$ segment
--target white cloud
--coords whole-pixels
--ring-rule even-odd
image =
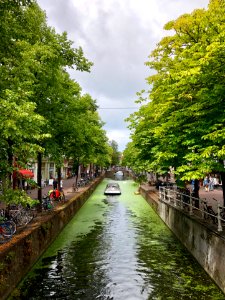
[[[119,129],[121,130],[108,130],[107,132],[107,136],[111,142],[113,140],[115,141],[120,145],[119,150],[120,152],[120,148],[124,149],[125,148],[127,143],[130,141],[129,138],[129,130]]]
[[[91,73],[85,73],[74,71],[70,71],[71,77],[76,79],[80,84],[84,92],[88,92],[97,102],[100,107],[132,107],[136,105],[134,102],[137,98],[136,93],[143,89],[150,88],[146,85],[145,78],[150,74],[150,70],[143,64],[148,60],[148,56],[155,47],[157,42],[167,33],[163,29],[164,24],[172,19],[176,19],[179,15],[190,12],[197,8],[207,7],[209,0],[138,0],[66,0],[37,0],[41,8],[46,10],[49,25],[55,27],[57,32],[67,31],[69,39],[73,40],[75,47],[82,46],[86,57],[95,63]],[[113,134],[115,140],[118,142],[120,151],[124,149],[124,145],[128,142],[128,132],[126,128],[128,124],[124,123],[124,118],[128,117],[134,110],[125,110],[99,110],[102,120],[106,123],[105,128],[110,136]]]

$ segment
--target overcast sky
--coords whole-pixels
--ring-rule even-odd
[[[143,89],[147,90],[150,88],[146,84],[146,77],[150,74],[150,70],[143,64],[148,60],[148,56],[162,37],[169,34],[163,30],[164,24],[171,20],[175,19],[182,14],[191,12],[197,8],[206,8],[210,0],[89,0],[37,0],[40,7],[46,12],[48,24],[56,29],[56,32],[60,33],[64,31],[68,32],[68,38],[74,42],[74,47],[81,46],[84,51],[85,57],[94,63],[91,73],[85,73],[74,71],[70,72],[72,78],[76,80],[80,85],[84,93],[89,93],[97,102],[101,118],[105,123],[104,127],[110,140],[115,140],[118,144],[120,151],[123,151],[126,145],[129,141],[129,136],[130,132],[127,128],[128,124],[123,120],[126,118],[138,108],[136,93]]]

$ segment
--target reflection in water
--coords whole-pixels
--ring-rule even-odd
[[[103,197],[104,189],[107,181],[105,180],[99,187],[39,261],[20,286],[21,294],[18,299],[78,299],[91,300],[95,299],[106,300],[112,299],[116,300],[163,299],[225,299],[223,295],[207,275],[176,239],[140,195],[133,195],[136,188],[132,181],[121,181],[122,196]]]

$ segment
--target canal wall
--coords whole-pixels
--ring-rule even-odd
[[[15,235],[12,240],[5,244],[0,246],[0,299],[2,300],[6,299],[39,258],[55,239],[68,222],[73,218],[76,213],[82,206],[93,192],[99,183],[102,181],[103,177],[101,177],[92,182],[89,186],[62,205],[57,206],[55,210],[51,212],[46,212],[46,215],[43,214],[35,218],[33,222],[27,225],[26,229],[20,233]],[[15,291],[12,293],[16,293],[16,289]]]
[[[141,186],[140,193],[147,201],[153,209],[181,242],[195,258],[222,291],[225,295],[225,278],[224,274],[225,270],[225,232],[218,233],[213,225],[207,223],[197,217],[184,212],[173,206],[160,200],[157,191],[146,189]]]

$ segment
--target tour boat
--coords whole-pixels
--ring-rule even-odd
[[[115,182],[111,183],[108,183],[105,189],[104,194],[107,195],[120,195],[121,193],[120,187],[118,183],[114,183]]]

